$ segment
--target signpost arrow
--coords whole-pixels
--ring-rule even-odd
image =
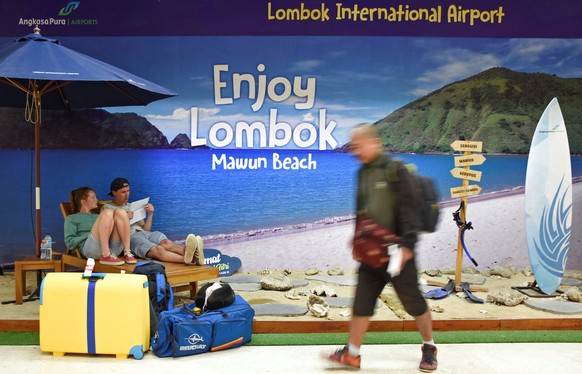
[[[454,159],[455,167],[467,166],[480,165],[484,163],[486,159],[482,154],[472,154],[474,155],[462,156],[455,156]]]
[[[477,185],[469,185],[467,186],[463,186],[450,188],[451,198],[455,198],[471,196],[478,195],[481,191],[481,187]]]
[[[480,141],[467,141],[457,140],[450,144],[450,146],[456,151],[481,152],[482,150],[482,142]]]
[[[475,152],[482,152],[482,141],[467,141],[462,137],[450,144],[453,150],[459,152],[463,152],[463,156],[454,156],[455,168],[449,170],[453,177],[462,179],[462,185],[458,187],[449,188],[452,199],[461,198],[461,206],[454,214],[459,214],[455,218],[457,221],[458,227],[457,254],[455,272],[455,285],[461,284],[461,276],[463,257],[463,250],[467,251],[462,240],[463,232],[468,224],[466,217],[467,213],[468,197],[478,195],[482,190],[480,186],[476,185],[470,185],[468,181],[476,181],[480,183],[482,172],[470,169],[470,165],[481,165],[485,161],[485,157],[479,153],[475,154]]]
[[[481,179],[482,172],[474,170],[462,168],[455,168],[450,170],[451,174],[456,178],[465,179],[479,182]]]

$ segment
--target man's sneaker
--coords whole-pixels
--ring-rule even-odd
[[[110,253],[110,255],[105,257],[106,256],[101,256],[99,260],[100,264],[107,265],[123,265],[125,262],[117,257],[114,253]]]
[[[204,265],[204,247],[202,238],[200,236],[196,236],[197,245],[196,249],[194,253],[194,256],[198,265]]]
[[[337,350],[331,354],[323,355],[327,360],[335,364],[338,364],[346,369],[350,369],[355,370],[360,369],[361,360],[361,356],[354,357],[349,354],[348,347],[344,346],[343,348]]]
[[[125,252],[123,256],[123,261],[124,259],[125,263],[132,264],[138,263],[136,259],[131,252]]]
[[[184,263],[189,264],[192,262],[195,253],[198,245],[198,242],[196,236],[192,234],[189,234],[186,239],[186,245],[184,255]]]
[[[427,344],[423,344],[421,348],[422,352],[422,358],[419,367],[420,370],[424,372],[431,372],[437,369],[438,362],[437,359],[437,347],[433,345]]]

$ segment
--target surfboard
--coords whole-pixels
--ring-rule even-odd
[[[536,127],[529,152],[526,175],[525,192],[525,216],[527,243],[530,262],[537,285],[545,293],[549,295],[556,291],[562,279],[569,252],[572,215],[572,192],[571,159],[565,124],[557,98],[553,98],[544,111]]]

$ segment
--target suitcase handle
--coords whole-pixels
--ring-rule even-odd
[[[84,279],[88,279],[90,280],[94,279],[95,280],[104,279],[106,275],[106,273],[93,273],[89,276],[85,276],[85,274],[82,275],[83,280]]]

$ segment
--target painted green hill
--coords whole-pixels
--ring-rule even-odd
[[[541,73],[522,73],[503,68],[492,68],[464,80],[453,83],[429,94],[397,110],[377,123],[384,144],[389,150],[397,152],[451,152],[450,143],[462,136],[467,140],[483,141],[484,152],[497,153],[527,153],[537,123],[545,108],[552,98],[557,97],[566,123],[571,153],[582,153],[582,78],[563,78],[553,75]]]

